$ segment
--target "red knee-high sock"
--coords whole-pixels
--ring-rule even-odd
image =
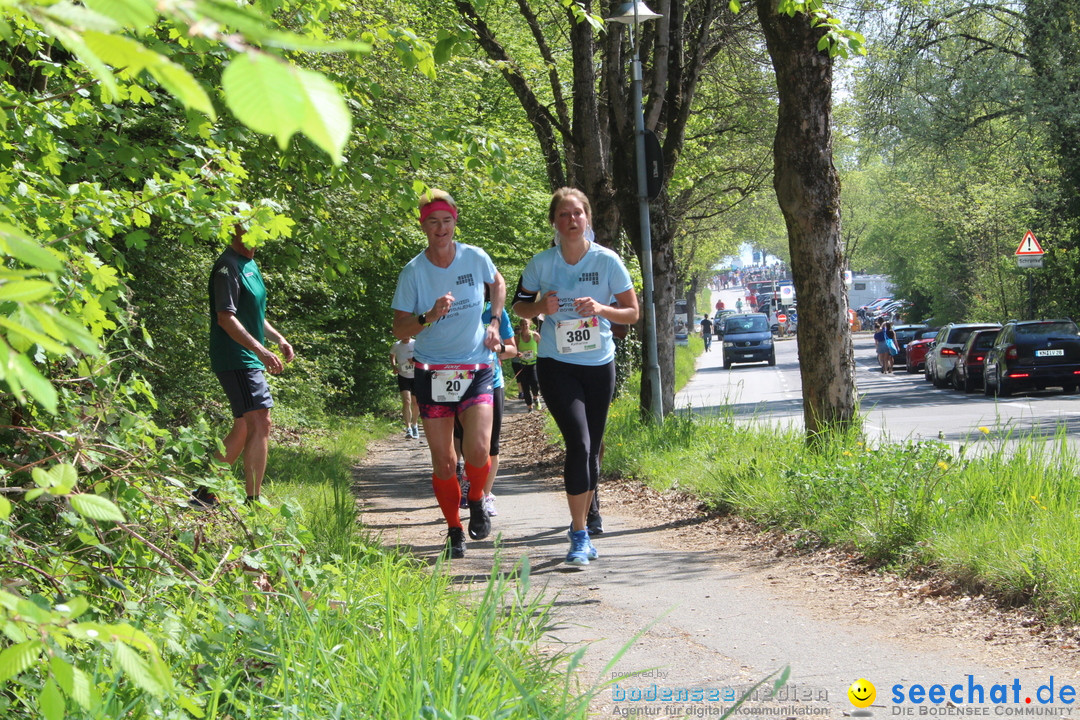
[[[461,494],[461,489],[456,478],[452,476],[447,479],[440,479],[433,474],[432,479],[432,485],[437,501],[449,527],[461,528],[460,513],[459,507]]]
[[[481,467],[474,466],[467,461],[465,463],[465,472],[470,484],[468,495],[468,501],[482,500],[484,496],[484,487],[486,483],[490,469],[491,463],[489,457],[486,463]]]

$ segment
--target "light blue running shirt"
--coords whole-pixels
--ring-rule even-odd
[[[454,296],[454,301],[448,314],[424,329],[416,336],[414,354],[416,361],[427,364],[490,364],[491,352],[483,343],[486,329],[481,321],[484,302],[484,285],[494,282],[496,269],[489,256],[482,249],[462,243],[456,243],[455,258],[448,268],[440,268],[431,263],[423,251],[415,257],[400,272],[392,302],[393,309],[417,315],[430,310],[438,298],[449,292]]]
[[[493,388],[499,388],[504,386],[504,378],[502,366],[502,361],[498,356],[497,352],[491,350],[491,355],[493,366]],[[513,338],[514,334],[509,315],[506,309],[504,308],[501,315],[499,332],[500,338],[504,342]],[[485,327],[491,322],[492,318],[491,306],[490,302],[486,302],[482,313],[481,320]]]
[[[591,297],[602,304],[610,305],[618,294],[634,288],[629,273],[616,253],[592,241],[584,257],[575,265],[567,264],[558,245],[536,254],[529,262],[522,275],[522,286],[529,291],[538,290],[538,300],[551,290],[556,291],[560,308],[555,315],[546,315],[541,328],[538,357],[553,358],[567,363],[581,365],[603,365],[614,359],[615,351],[610,322],[606,318],[599,317],[600,347],[593,350],[563,354],[558,351],[555,336],[557,322],[581,319],[581,315],[574,310],[573,299],[583,297]]]

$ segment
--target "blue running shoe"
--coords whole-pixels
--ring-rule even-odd
[[[598,552],[591,542],[591,538],[587,538],[586,556],[590,561],[598,559]],[[567,530],[567,537],[571,544],[573,543],[573,532],[572,527]],[[587,534],[588,530],[586,530]]]
[[[566,555],[565,562],[570,565],[579,566],[583,566],[588,565],[590,560],[589,553],[591,546],[589,542],[587,531],[583,530],[575,532],[571,529],[568,533],[571,545],[570,550]]]

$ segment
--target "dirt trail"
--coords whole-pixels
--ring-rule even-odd
[[[704,516],[687,497],[658,494],[631,482],[602,483],[603,512],[607,533],[594,540],[601,557],[581,571],[564,566],[568,514],[560,477],[561,453],[544,442],[541,413],[526,414],[522,403],[508,399],[502,446],[502,468],[495,486],[499,515],[493,519],[493,539],[469,543],[466,558],[452,562],[451,571],[459,583],[483,582],[490,573],[496,544],[507,568],[527,552],[535,580],[555,600],[555,625],[548,634],[551,644],[575,647],[587,642],[585,680],[597,680],[608,661],[641,630],[646,630],[615,668],[618,673],[649,672],[603,692],[594,707],[598,716],[720,716],[731,693],[787,664],[793,674],[780,699],[750,701],[742,712],[782,717],[850,715],[856,709],[845,694],[850,683],[865,677],[877,686],[877,699],[868,710],[875,716],[934,714],[1036,714],[1053,717],[1080,715],[1080,708],[1059,701],[1062,684],[1080,687],[1080,640],[1075,629],[1046,629],[1025,611],[1002,611],[983,598],[957,595],[938,580],[913,581],[865,571],[855,559],[838,550],[799,554],[776,535],[764,534],[737,519]],[[389,545],[401,545],[419,557],[433,560],[442,546],[445,526],[431,492],[428,454],[425,442],[395,437],[376,444],[355,474],[361,520]],[[893,701],[894,686],[963,685],[957,692],[967,704],[968,684],[984,687],[983,708]],[[1035,692],[1054,676],[1054,703],[1041,704]],[[1007,703],[990,703],[994,684],[1008,685]],[[1020,680],[1019,703],[1012,702],[1014,680]]]

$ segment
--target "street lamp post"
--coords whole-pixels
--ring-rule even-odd
[[[623,2],[606,21],[629,25],[632,54],[632,101],[634,109],[637,185],[641,244],[641,262],[643,278],[643,295],[647,373],[652,391],[650,409],[655,421],[660,422],[663,418],[663,397],[657,347],[655,306],[653,296],[654,284],[651,239],[651,227],[646,162],[644,116],[642,93],[642,71],[635,30],[640,23],[662,17],[649,9],[643,0],[635,2]]]

